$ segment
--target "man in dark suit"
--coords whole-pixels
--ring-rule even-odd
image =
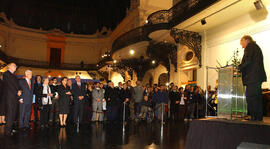
[[[84,84],[82,84],[80,76],[76,76],[75,78],[76,82],[72,84],[72,93],[74,101],[74,122],[77,123],[77,122],[81,123],[83,118],[83,104],[84,106],[83,102],[84,96],[86,93],[86,88]]]
[[[19,100],[19,96],[21,96],[20,85],[19,87],[19,82],[14,73],[16,71],[17,67],[15,63],[10,63],[8,66],[8,70],[3,74],[4,88],[5,91],[3,96],[6,101],[7,108],[6,119],[7,121],[5,129],[5,134],[8,135],[13,135],[12,128],[17,113]]]
[[[20,98],[20,116],[19,125],[20,129],[27,130],[29,130],[29,123],[32,109],[32,105],[33,95],[34,85],[31,81],[32,75],[32,71],[30,70],[26,70],[25,73],[25,78],[19,81],[20,86],[22,90],[22,94]]]
[[[239,66],[239,68],[242,73],[242,77],[243,83],[246,87],[246,98],[249,112],[251,116],[251,120],[256,121],[262,121],[263,119],[263,112],[262,97],[262,93],[261,86],[263,81],[264,83],[267,79],[264,67],[263,59],[263,55],[261,50],[260,48],[252,38],[252,37],[247,35],[242,37],[240,43],[243,49],[244,48],[245,48],[244,55],[242,61],[242,62]]]

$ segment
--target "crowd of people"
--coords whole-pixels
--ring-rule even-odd
[[[99,82],[92,83],[88,82],[82,82],[80,76],[76,76],[74,82],[66,77],[61,78],[60,82],[55,78],[43,77],[39,75],[32,77],[32,70],[26,70],[24,78],[17,79],[14,73],[16,70],[16,64],[12,63],[8,65],[8,70],[3,74],[3,78],[0,83],[1,91],[1,95],[0,104],[1,108],[0,113],[0,123],[5,125],[5,133],[12,136],[14,121],[19,121],[19,129],[26,132],[30,129],[29,125],[33,105],[34,123],[40,122],[41,128],[45,128],[50,126],[50,124],[59,124],[61,128],[69,124],[75,124],[79,125],[88,122],[104,122],[113,123],[121,121],[146,120],[149,112],[153,112],[153,119],[159,121],[163,120],[184,121],[204,117],[205,113],[205,93],[199,86],[186,85],[185,88],[176,86],[173,82],[169,86],[153,84],[153,86],[147,85],[143,86],[141,82],[137,81],[135,86],[133,87],[130,80],[124,83],[119,82],[117,87],[110,81],[105,85]]]

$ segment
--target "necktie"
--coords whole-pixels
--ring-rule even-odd
[[[31,89],[31,85],[30,81],[28,81],[29,89]]]

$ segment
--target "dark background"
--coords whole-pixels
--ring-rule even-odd
[[[103,26],[113,29],[121,22],[126,15],[126,9],[130,7],[130,0],[66,0],[0,0],[0,12],[5,12],[9,20],[11,17],[15,23],[22,26],[38,29],[48,30],[52,29],[57,28],[67,33],[88,34],[94,34],[97,30],[101,30]]]

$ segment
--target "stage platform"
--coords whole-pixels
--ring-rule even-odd
[[[191,122],[187,137],[186,149],[234,149],[239,148],[240,143],[248,143],[259,144],[270,145],[270,117],[265,117],[263,122],[256,122],[245,120],[229,120],[213,118],[208,118],[199,120],[195,120]]]

